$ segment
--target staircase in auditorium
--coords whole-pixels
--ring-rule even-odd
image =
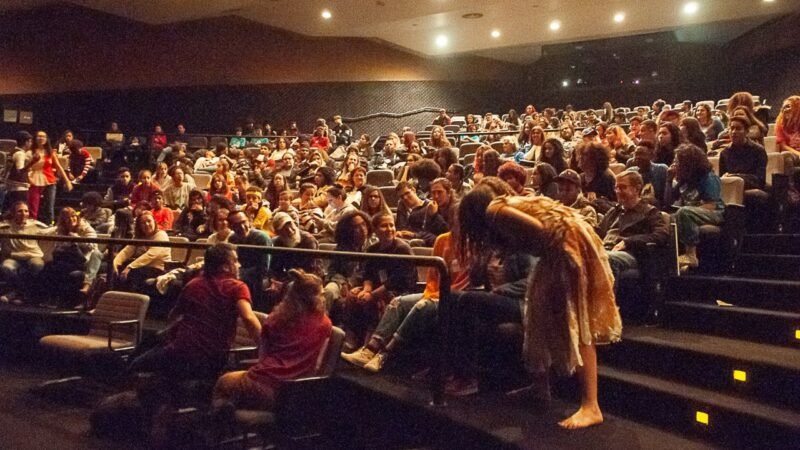
[[[741,253],[731,273],[724,275],[685,275],[672,279],[667,290],[668,299],[663,312],[664,326],[657,328],[626,326],[622,343],[601,350],[600,386],[601,404],[615,414],[668,427],[673,431],[682,430],[728,446],[755,448],[797,448],[800,436],[800,235],[754,235],[745,235]]]

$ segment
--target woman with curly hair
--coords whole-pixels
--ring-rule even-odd
[[[443,148],[451,146],[451,143],[447,137],[445,131],[443,127],[436,125],[431,130],[431,136],[429,142],[429,146],[437,150]]]
[[[779,152],[785,152],[790,155],[795,167],[800,166],[800,96],[794,95],[784,100],[779,114],[776,120],[775,132],[776,134],[776,147]]]
[[[349,173],[348,187],[346,189],[347,195],[346,202],[358,208],[361,206],[363,199],[363,195],[366,184],[366,168],[362,166],[358,166]]]
[[[630,140],[622,127],[618,125],[612,125],[606,130],[605,139],[608,144],[611,158],[621,163],[626,164],[628,160],[632,157],[635,146]]]
[[[679,263],[682,267],[693,268],[699,265],[696,251],[696,247],[699,241],[699,229],[702,224],[720,225],[723,220],[724,203],[721,198],[721,183],[719,178],[715,173],[705,153],[699,148],[691,144],[682,144],[676,151],[675,163],[668,173],[669,177],[675,180],[670,183],[671,191],[671,198],[675,199],[673,206],[678,207],[678,211],[674,215],[674,219],[678,227],[678,238],[685,248],[685,253],[679,257]]]

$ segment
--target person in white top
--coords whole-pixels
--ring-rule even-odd
[[[36,285],[35,279],[44,267],[43,251],[39,246],[37,240],[13,238],[0,240],[0,249],[5,257],[0,265],[0,272],[8,282],[12,289],[9,293],[0,297],[0,301],[18,304],[23,303],[23,297],[30,300],[31,288]],[[11,219],[0,223],[0,233],[11,234],[42,234],[48,227],[42,223],[30,218],[30,211],[26,202],[18,201],[12,205],[13,215]]]

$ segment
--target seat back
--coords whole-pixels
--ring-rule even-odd
[[[461,126],[452,124],[443,127],[446,133],[447,132],[452,132],[456,133],[460,131],[460,127]]]
[[[335,243],[319,243],[319,245],[318,249],[324,251],[333,251],[337,248]]]
[[[775,132],[776,124],[774,123],[770,123],[768,126],[768,132],[767,137],[773,137],[775,136]]]
[[[719,165],[719,156],[714,156],[716,157],[708,157],[709,162],[710,162],[715,173],[719,176],[719,170],[720,172]]]
[[[389,169],[377,169],[368,171],[366,175],[366,184],[378,187],[383,186],[393,186],[394,175],[393,171]]]
[[[475,152],[471,154],[465,155],[462,160],[462,165],[465,166],[469,165],[474,163],[475,157]]]
[[[503,146],[502,142],[498,142],[500,141],[496,142],[493,142],[490,144],[492,148],[502,154],[503,150]]]
[[[769,135],[764,138],[764,147],[767,153],[773,153],[777,151],[776,148],[776,139],[777,137],[773,135]]]
[[[417,256],[433,256],[433,248],[429,247],[412,247],[412,253]],[[418,266],[416,267],[418,278],[418,282],[427,282],[427,275],[430,267],[422,266]]]
[[[201,249],[191,248],[193,249],[188,249],[187,264],[191,264],[195,262],[200,258],[204,258],[205,249]],[[200,238],[195,241],[195,243],[200,244],[208,244],[208,238]],[[173,257],[174,259],[174,252]]]
[[[379,188],[382,193],[387,204],[390,208],[392,207],[397,208],[399,199],[396,191],[395,186],[381,186]]]
[[[102,157],[102,148],[100,147],[84,147],[91,156],[94,161],[98,161],[103,158]]]
[[[16,141],[12,139],[0,139],[0,151],[2,151],[11,154],[14,150],[16,147]]]
[[[134,293],[114,291],[108,291],[101,296],[95,308],[90,325],[89,335],[108,337],[109,321],[139,320],[139,328],[131,326],[119,326],[114,329],[114,338],[136,343],[140,342],[142,331],[142,326],[148,309],[150,298],[146,295]]]
[[[784,174],[784,158],[783,154],[775,152],[768,152],[767,155],[766,178],[765,177],[766,184],[771,186],[772,182],[773,174]],[[774,142],[775,137],[772,137]]]
[[[194,173],[192,176],[195,182],[197,189],[204,190],[209,189],[212,176],[211,174],[199,173]]]
[[[332,375],[340,358],[340,356],[345,337],[345,333],[340,327],[332,326],[331,334],[324,345],[318,357],[315,369],[315,376],[326,377]]]
[[[217,144],[221,142],[223,143],[227,143],[228,141],[226,137],[220,136],[215,136],[210,138],[208,144],[210,149],[211,148],[215,148]]]
[[[187,262],[189,254],[189,249],[185,248],[171,247],[171,260],[174,262],[180,262],[185,264]],[[170,242],[177,243],[188,243],[190,242],[188,238],[180,236],[170,236],[169,238]]]
[[[725,204],[729,204],[742,205],[744,197],[744,180],[741,178],[733,176],[728,176],[720,178],[721,184],[721,198]]]
[[[465,157],[471,154],[475,154],[477,150],[482,144],[475,142],[468,142],[461,144],[459,153],[461,157]]]
[[[187,148],[191,150],[195,150],[208,148],[208,139],[204,136],[190,136],[187,140]]]

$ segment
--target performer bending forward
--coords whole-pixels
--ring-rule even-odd
[[[568,429],[582,428],[602,423],[603,419],[597,396],[597,366],[596,345],[619,341],[622,325],[613,290],[614,280],[602,242],[589,225],[573,210],[545,197],[500,197],[495,199],[479,214],[481,199],[486,206],[486,198],[477,193],[478,203],[464,208],[471,201],[465,197],[459,217],[463,239],[471,252],[479,252],[491,242],[530,252],[541,259],[531,274],[525,305],[523,357],[527,368],[534,376],[535,383],[527,391],[543,399],[549,399],[548,370],[553,367],[558,374],[570,374],[577,370],[581,386],[581,404],[579,410],[559,424]]]

